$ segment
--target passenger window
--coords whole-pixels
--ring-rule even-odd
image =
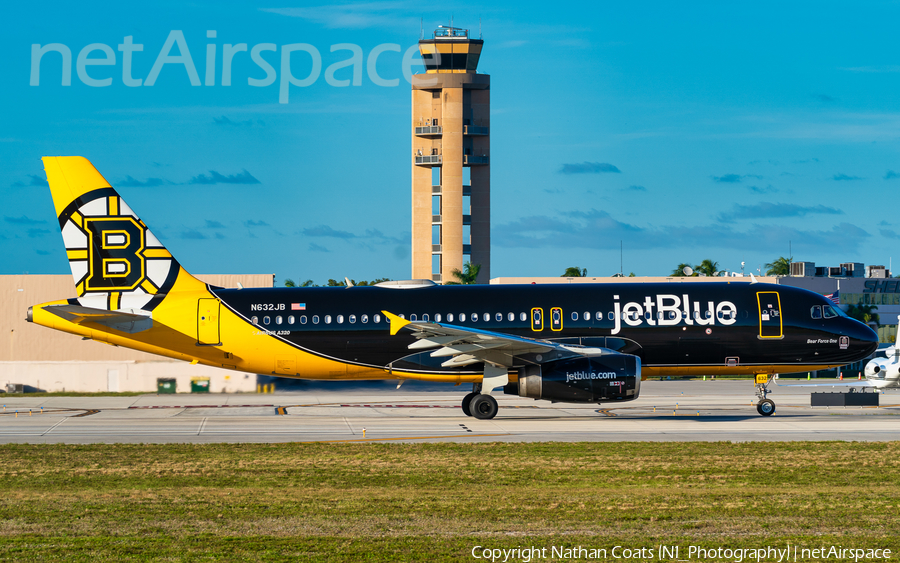
[[[610,311],[608,314],[608,320],[612,321],[613,319],[614,321],[615,316],[614,312]]]
[[[405,314],[399,314],[398,317],[405,320],[406,318]]]
[[[453,322],[454,320],[454,315],[453,313],[449,313],[448,315],[447,313],[447,322]]]
[[[423,314],[422,319],[423,321],[428,322],[429,320],[429,315],[427,314]]]
[[[375,323],[379,323],[381,322],[381,318],[380,314],[375,314],[373,317],[373,322]]]
[[[520,314],[520,320],[521,322],[525,322],[528,320],[528,316],[527,313],[523,312],[521,313]]]
[[[824,318],[828,319],[829,318],[834,318],[839,316],[832,306],[828,305],[824,305],[823,308]]]
[[[360,317],[361,322],[364,324],[368,323],[369,318],[368,315],[364,314]]]
[[[300,323],[304,325],[307,323],[307,317],[304,315],[300,317]]]
[[[270,318],[269,316],[265,316],[263,319],[263,324],[265,325],[269,325],[270,323]]]
[[[253,316],[251,319],[251,323],[254,325],[258,325],[259,320],[257,316]]]
[[[357,317],[354,315],[350,315],[348,318],[349,321],[352,325],[352,323],[356,323]]]
[[[442,317],[440,313],[436,313],[438,314],[435,314],[435,322],[436,322],[440,323],[442,318]]]
[[[645,312],[644,316],[645,320],[650,320],[651,318],[651,314],[648,310],[648,312]]]
[[[466,317],[465,313],[461,313],[460,315],[459,313],[459,322],[464,322],[466,321]]]
[[[332,320],[332,318],[330,315],[326,315],[324,318],[324,320],[326,324],[330,324]]]
[[[344,321],[344,316],[342,315],[337,315],[337,322],[338,324],[342,324]]]
[[[318,315],[314,315],[312,318],[313,325],[314,324],[318,324],[319,322],[319,317]]]
[[[409,320],[412,321],[416,321],[417,319],[417,315],[415,314],[411,314]]]
[[[282,316],[276,316],[275,321],[275,322],[277,325],[281,325],[283,321],[283,320]]]
[[[484,313],[483,315],[483,319],[485,322],[489,322],[490,320],[490,314],[488,313]]]
[[[295,317],[293,316],[289,316],[288,319],[288,324],[289,324],[293,325],[295,322]]]
[[[598,311],[598,312],[595,313],[595,319],[598,321],[602,321],[604,317],[603,313]]]
[[[661,320],[664,319],[664,315],[661,311],[657,313],[657,319]]]
[[[515,314],[510,312],[507,317],[508,321],[510,322],[514,322],[515,320]]]
[[[693,317],[695,320],[700,318],[700,314],[699,311],[695,310],[693,313]]]
[[[577,321],[579,317],[578,313],[577,312],[573,312],[571,315],[571,319],[574,321]]]
[[[501,313],[496,313],[495,318],[497,322],[502,322],[503,320],[503,314]]]
[[[477,313],[475,314],[471,314],[471,322],[477,322],[478,318],[478,314]]]
[[[588,321],[590,320],[591,316],[589,312],[584,312],[583,315],[583,320]]]
[[[811,317],[814,319],[821,319],[822,317],[822,307],[819,305],[817,305],[812,307],[811,312]]]

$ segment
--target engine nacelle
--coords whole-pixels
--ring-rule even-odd
[[[559,402],[596,403],[604,401],[617,401],[632,400],[638,397],[640,388],[640,359],[633,355],[612,353],[593,357],[574,357],[525,367],[519,370],[518,383],[508,384],[504,390],[507,394],[516,394],[520,396]]]
[[[878,387],[896,386],[900,377],[900,363],[894,358],[876,358],[869,361],[864,368],[864,373],[867,380],[873,383]]]

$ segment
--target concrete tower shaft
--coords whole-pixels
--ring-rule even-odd
[[[467,30],[439,27],[432,38],[418,42],[427,73],[412,76],[412,146],[413,150],[412,185],[412,278],[429,279],[443,283],[454,280],[452,270],[463,270],[465,261],[480,265],[478,283],[487,283],[490,277],[490,76],[475,72],[484,41],[469,38]]]

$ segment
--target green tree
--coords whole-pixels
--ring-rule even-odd
[[[586,277],[587,272],[586,268],[582,269],[578,267],[568,267],[565,271],[560,277]]]
[[[467,261],[464,265],[463,271],[454,268],[451,273],[457,281],[451,281],[445,282],[446,285],[475,284],[481,265],[477,264],[474,265]]]
[[[391,281],[390,278],[378,278],[371,281],[362,280],[358,283],[354,282],[355,285],[360,286],[370,286],[375,285],[382,282]]]
[[[848,316],[867,324],[873,321],[876,325],[880,325],[880,318],[879,314],[874,312],[878,306],[861,304],[859,305],[849,305],[846,312]]]
[[[700,265],[694,267],[695,273],[700,274],[704,274],[707,276],[711,277],[715,276],[718,272],[718,263],[708,259],[704,259]]]
[[[766,276],[786,276],[790,275],[792,257],[787,258],[782,256],[771,263],[765,264],[766,272]]]
[[[671,275],[673,277],[685,277],[686,275],[684,272],[685,268],[691,268],[693,269],[691,265],[687,263],[681,263],[674,269]],[[696,273],[692,274],[696,276]]]
[[[299,284],[297,284],[294,280],[290,278],[286,278],[284,282],[284,286],[289,288],[300,287],[315,287],[313,280],[309,279]]]

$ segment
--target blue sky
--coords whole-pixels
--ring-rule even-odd
[[[478,69],[492,79],[492,276],[560,275],[567,266],[585,267],[592,276],[618,272],[622,240],[625,273],[665,276],[677,263],[714,259],[724,269],[750,271],[782,255],[827,266],[849,261],[888,265],[900,243],[900,220],[895,202],[900,186],[900,3],[758,3],[569,2],[552,6],[535,2],[449,3],[393,2],[263,4],[195,1],[130,6],[117,1],[81,8],[62,2],[2,7],[4,30],[0,41],[0,273],[65,273],[68,269],[40,159],[44,155],[83,155],[91,160],[190,272],[203,273],[275,273],[278,279],[407,278],[410,272],[410,90],[403,74],[402,55],[418,41],[421,20],[427,33],[449,20],[478,34],[480,18],[485,45]],[[63,44],[71,53],[71,84],[64,87],[60,53],[44,53],[34,86],[32,45]],[[167,52],[172,61],[152,72],[167,43],[180,35],[197,75],[193,80],[178,45]],[[247,45],[232,57],[231,86],[222,85],[224,45]],[[289,54],[290,74],[309,85],[290,85],[282,68],[282,45],[311,45]],[[331,48],[343,44],[359,46],[362,65],[327,70],[353,53]],[[143,49],[132,53],[131,76],[123,76],[126,36]],[[205,85],[208,45],[215,45],[214,85]],[[271,68],[272,78],[250,58],[254,47]],[[78,65],[79,53],[89,61],[114,56],[115,63]],[[314,73],[312,49],[322,66]]]

